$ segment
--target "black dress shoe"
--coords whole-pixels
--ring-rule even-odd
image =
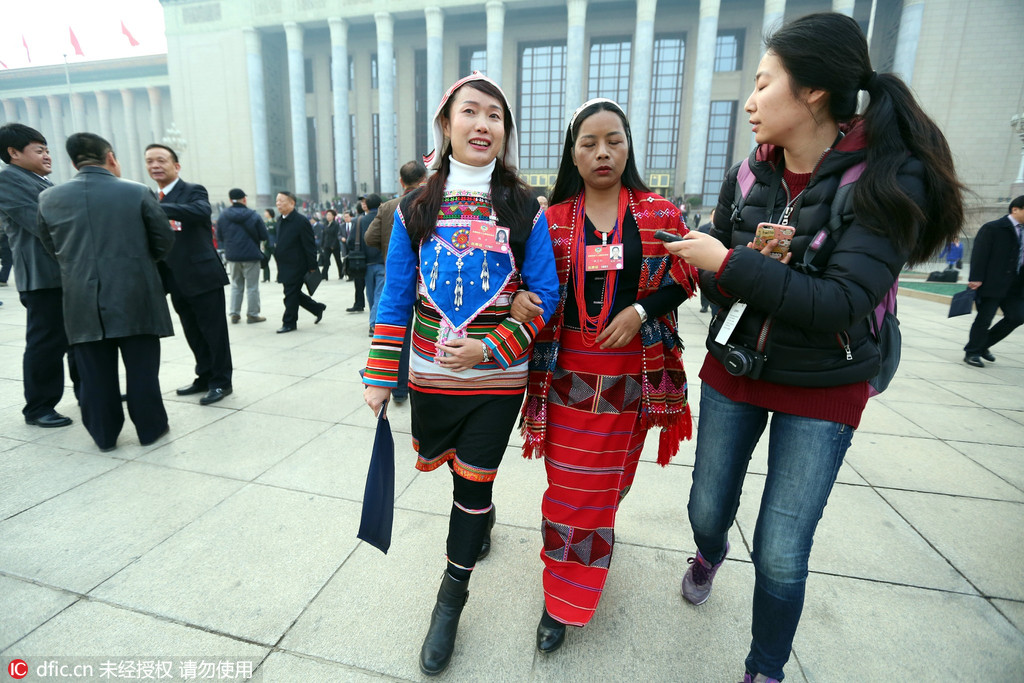
[[[987,350],[979,354],[981,358],[989,362],[995,362],[996,358]]]
[[[278,334],[291,332],[296,330],[296,326],[283,326],[276,331]]]
[[[232,393],[232,387],[218,388],[211,389],[199,402],[202,405],[208,405],[219,401]]]
[[[965,363],[972,366],[981,368],[985,367],[979,356],[980,355],[966,355],[964,359]]]
[[[145,447],[151,445],[161,438],[169,432],[169,426],[167,426],[156,436],[152,439],[147,441],[140,441],[140,445]]]
[[[558,623],[554,619],[550,618],[545,610],[539,623],[537,629],[537,647],[540,652],[547,654],[554,652],[561,647],[565,639],[566,631],[566,624],[561,624],[554,626],[548,626],[546,622],[553,622]]]
[[[72,424],[73,420],[54,411],[47,415],[32,419],[26,417],[25,422],[29,425],[37,426],[45,428],[54,428],[67,426]]]
[[[316,317],[314,324],[318,324],[322,319],[327,306],[324,302],[323,304],[322,302],[320,310]]]
[[[206,392],[208,388],[207,384],[198,380],[194,380],[192,384],[176,389],[176,395],[183,396]]]
[[[350,313],[354,313],[363,312],[365,309],[362,307],[351,307],[346,309],[346,311]]]

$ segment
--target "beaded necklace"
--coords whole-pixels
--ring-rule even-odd
[[[587,309],[585,291],[586,265],[585,195],[585,191],[581,191],[574,200],[572,238],[573,251],[572,262],[572,274],[581,330],[584,344],[588,348],[594,346],[597,338],[605,328],[611,311],[613,307],[616,290],[617,270],[604,271],[604,288],[601,308],[596,316],[591,316]],[[608,236],[613,243],[621,243],[621,233],[626,211],[630,203],[630,193],[624,185],[619,188],[617,219]]]

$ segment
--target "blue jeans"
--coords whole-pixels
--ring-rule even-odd
[[[374,264],[368,264],[366,268],[365,279],[366,295],[370,308],[369,322],[371,329],[375,323],[378,304],[382,294],[385,280],[385,267],[383,263],[376,263]]]
[[[752,557],[755,569],[751,649],[745,663],[748,672],[781,679],[803,607],[808,560],[816,528],[853,435],[853,427],[838,423],[774,412],[769,433],[768,472],[754,533]],[[708,562],[715,564],[724,559],[728,531],[734,522],[746,471],[753,450],[768,423],[768,409],[732,401],[706,384],[702,385],[695,462],[688,512],[697,547]]]

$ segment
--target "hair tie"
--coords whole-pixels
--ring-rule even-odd
[[[877,82],[877,71],[872,70],[869,76],[864,79],[863,80],[860,87],[861,90],[870,91],[874,89]]]

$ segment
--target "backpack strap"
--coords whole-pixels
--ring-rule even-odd
[[[821,269],[814,262],[829,239],[832,238],[833,246],[838,239],[838,233],[843,225],[845,217],[852,213],[853,193],[854,187],[866,168],[866,161],[860,161],[846,169],[841,176],[839,184],[830,207],[830,219],[826,226],[819,230],[813,239],[804,254],[802,265],[806,272],[815,272]],[[831,252],[830,248],[826,254]]]
[[[745,158],[740,164],[737,175],[731,220],[734,225],[738,223],[740,216],[740,212],[750,191],[754,184],[756,179],[749,163],[749,158]]]

